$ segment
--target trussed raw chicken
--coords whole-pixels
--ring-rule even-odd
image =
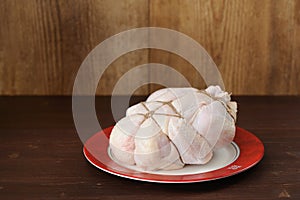
[[[144,170],[158,170],[160,169],[169,170],[182,168],[186,164],[205,164],[213,157],[213,149],[227,145],[233,140],[235,133],[235,124],[237,108],[236,102],[230,101],[230,95],[226,92],[222,91],[219,86],[211,86],[204,90],[200,90],[193,88],[167,88],[159,90],[150,95],[146,102],[142,102],[131,107],[126,111],[126,116],[118,122],[112,131],[110,138],[110,146],[112,155],[120,162],[129,165],[135,165]]]

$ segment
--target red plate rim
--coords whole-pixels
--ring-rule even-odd
[[[113,128],[113,126],[100,131],[87,140],[83,147],[83,151],[84,155],[89,162],[96,167],[102,170],[111,174],[130,179],[144,181],[148,182],[167,183],[186,183],[201,182],[219,179],[231,176],[237,174],[246,170],[252,167],[258,163],[263,157],[264,153],[264,148],[263,144],[255,135],[248,131],[239,127],[237,127],[235,136],[234,141],[240,149],[240,155],[235,161],[228,165],[222,168],[216,170],[203,173],[186,175],[168,175],[152,174],[130,170],[124,167],[117,164],[109,157],[107,149],[109,144],[108,143],[110,134]],[[104,164],[106,163],[110,165]]]

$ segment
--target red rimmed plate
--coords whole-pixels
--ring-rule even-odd
[[[124,167],[116,162],[111,155],[109,149],[109,136],[113,127],[110,127],[90,137],[84,145],[83,151],[86,158],[91,164],[100,169],[111,174],[126,178],[142,181],[164,183],[187,183],[208,181],[228,177],[244,171],[252,167],[260,161],[264,154],[264,147],[261,141],[253,134],[241,128],[237,127],[234,142],[227,147],[220,149],[215,152],[212,160],[207,165],[188,165],[183,168],[184,169],[168,171],[147,172],[139,171],[136,167],[128,166]]]

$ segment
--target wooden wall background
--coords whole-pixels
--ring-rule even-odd
[[[226,88],[234,94],[239,95],[300,95],[300,0],[163,0],[123,0],[87,0],[83,1],[65,0],[0,0],[0,95],[71,95],[76,73],[81,63],[86,56],[95,46],[108,37],[122,31],[138,27],[154,26],[170,28],[184,33],[192,37],[205,47],[216,63],[222,74]],[[116,81],[127,71],[137,65],[150,62],[159,62],[173,67],[182,73],[190,80],[194,87],[204,87],[204,83],[187,62],[172,54],[156,50],[143,50],[126,54],[114,62],[101,78],[97,94],[110,94]],[[138,89],[135,94],[146,94],[156,89],[158,85],[148,85]],[[151,80],[155,74],[150,72],[147,79]]]

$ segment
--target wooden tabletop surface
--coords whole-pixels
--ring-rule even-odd
[[[259,164],[249,170],[234,176],[214,181],[189,184],[161,184],[142,182],[122,178],[108,174],[97,169],[86,161],[82,152],[82,144],[76,132],[72,118],[71,97],[0,97],[0,132],[1,136],[0,149],[0,199],[115,199],[119,198],[128,199],[162,199],[166,200],[183,199],[277,199],[300,199],[300,97],[233,97],[239,102],[239,109],[237,125],[252,132],[263,141],[265,148],[265,156]],[[96,102],[97,114],[101,122],[102,127],[107,127],[114,124],[110,111],[110,97],[97,97]],[[131,102],[136,102],[144,99],[144,97],[133,97]]]

